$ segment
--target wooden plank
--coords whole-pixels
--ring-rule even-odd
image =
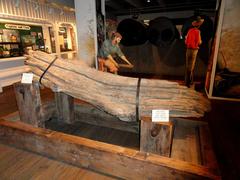
[[[178,159],[184,161],[190,162],[196,164],[201,164],[201,162],[199,158],[200,151],[199,146],[199,139],[196,133],[196,128],[198,123],[202,123],[203,122],[186,121],[178,120],[174,120],[174,134],[172,146],[171,158]]]
[[[1,144],[0,145],[0,156],[5,157],[0,160],[0,167],[4,167],[4,169],[0,170],[0,179],[32,179],[36,180],[49,179],[93,179],[102,180],[100,179],[109,180],[117,179],[115,178],[100,174],[81,168],[53,160],[36,154],[11,147]],[[11,159],[8,158],[11,157]]]
[[[18,153],[7,153],[7,155],[5,154],[6,155],[2,154],[5,156],[2,156],[0,160],[1,160],[0,167],[0,174],[1,174],[6,171],[8,167],[12,165],[12,162],[16,161],[16,159],[20,159],[21,157],[21,152],[16,152]]]
[[[196,154],[196,158],[200,165],[203,165],[203,160],[201,152],[200,136],[199,127],[198,125],[196,128],[195,126],[195,134],[196,138],[194,139],[190,139],[192,140],[196,140],[195,139],[197,140],[194,142],[190,142],[192,143],[196,143],[196,149],[190,149],[194,151],[192,152],[193,154],[195,150]]]
[[[38,82],[35,82],[31,84],[24,84],[18,83],[14,84],[14,88],[17,102],[18,107],[21,121],[32,125],[36,127],[44,127],[43,115],[42,111],[40,94]]]
[[[208,126],[203,126],[203,125],[199,127],[200,142],[201,150],[201,154],[203,162],[203,165],[208,167],[213,168],[218,167],[218,166],[217,162],[216,157],[213,150],[211,138],[210,133]]]
[[[20,152],[19,156],[14,156],[14,153],[10,155],[16,158],[15,159],[14,161],[9,161],[9,164],[6,165],[6,170],[0,174],[6,175],[4,176],[11,175],[9,176],[13,179],[17,178],[20,179],[30,179],[31,176],[30,175],[32,172],[29,170],[31,169],[37,165],[41,159],[41,157],[40,156],[36,157],[35,158],[34,154],[25,152],[23,151],[18,151]],[[25,174],[25,177],[21,175],[24,174]],[[13,162],[17,160],[17,162]]]
[[[19,119],[19,112],[17,111],[14,112],[9,114],[5,116],[0,117],[5,120],[12,121],[18,121]]]
[[[148,117],[144,117],[142,118],[141,119],[141,124],[140,143],[140,151],[149,152],[157,154],[168,157],[170,157],[171,152],[171,148],[173,131],[173,123],[169,122],[168,123],[158,122],[152,122],[150,118]]]
[[[148,153],[144,153],[131,149],[121,147],[74,136],[39,128],[36,128],[21,122],[12,122],[0,120],[0,142],[22,148],[60,160],[97,171],[127,179],[220,179],[220,176],[213,173],[209,168],[177,160]]]
[[[56,92],[55,95],[55,99],[57,112],[58,120],[68,124],[72,124],[74,121],[74,98],[64,93],[58,92]]]

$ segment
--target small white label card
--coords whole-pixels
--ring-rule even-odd
[[[152,122],[169,122],[169,110],[152,110]]]
[[[32,83],[33,79],[33,73],[23,73],[22,76],[21,83],[30,84]]]

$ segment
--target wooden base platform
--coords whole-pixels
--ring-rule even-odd
[[[19,108],[20,121],[13,122],[4,120],[0,120],[0,143],[11,145],[44,155],[52,158],[103,173],[125,179],[220,179],[218,167],[209,140],[208,126],[207,123],[173,118],[169,123],[152,122],[149,117],[141,117],[140,121],[136,121],[131,123],[120,121],[112,117],[109,117],[101,111],[97,111],[92,106],[80,105],[74,104],[74,99],[66,94],[56,93],[55,98],[55,103],[46,104],[42,104],[38,87],[36,83],[32,85],[26,85],[16,84],[15,89],[16,97]],[[118,135],[116,140],[113,139],[115,131]],[[47,120],[55,119],[54,117],[58,118],[56,122]],[[122,143],[126,140],[129,143]]]
[[[2,120],[0,122],[0,142],[20,148],[35,152],[46,156],[79,166],[91,169],[92,170],[116,176],[121,178],[132,179],[209,179],[220,179],[217,169],[206,165],[200,165],[185,161],[161,156],[154,154],[141,152],[133,149],[83,138],[70,135],[46,129],[37,128],[21,122],[13,122]],[[187,148],[192,149],[192,146]]]

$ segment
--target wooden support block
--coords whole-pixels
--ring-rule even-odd
[[[171,151],[171,147],[173,135],[173,123],[171,122],[166,123],[160,122],[152,122],[150,117],[143,117],[142,119],[141,117],[140,144],[140,151],[148,152],[158,154],[162,156],[170,157]]]
[[[36,127],[44,127],[44,122],[42,118],[43,116],[41,104],[41,100],[40,95],[39,84],[36,82],[31,83],[33,84],[26,84],[18,83],[14,84],[14,88],[17,102],[18,107],[20,116],[20,119],[22,122],[30,124]]]
[[[63,122],[65,123],[72,124],[74,121],[74,98],[64,93],[58,92],[56,92],[55,95],[56,106],[57,112],[58,120]]]

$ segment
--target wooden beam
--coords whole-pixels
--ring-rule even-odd
[[[150,117],[142,117],[141,120],[141,124],[140,143],[140,151],[148,152],[158,154],[163,156],[170,157],[171,151],[171,147],[173,135],[173,123],[171,122],[165,122],[167,123],[159,122],[152,122]]]
[[[42,111],[40,93],[39,86],[38,82],[34,82],[31,84],[29,84],[15,83],[14,86],[15,93],[21,121],[32,125],[36,127],[44,127],[43,115]]]
[[[114,175],[114,176],[126,179],[220,179],[220,176],[215,174],[208,168],[178,160],[160,156],[149,153],[144,153],[131,149],[109,144],[74,136],[39,128],[36,128],[21,122],[13,122],[0,120],[0,142],[6,144],[31,151],[56,159],[72,164],[108,174]]]
[[[214,167],[218,167],[218,166],[215,154],[213,152],[211,149],[213,149],[212,146],[212,142],[210,136],[210,131],[208,127],[206,126],[200,126],[199,128],[200,140],[201,150],[202,160],[203,165],[214,168]]]
[[[58,120],[68,124],[72,124],[74,121],[74,98],[64,93],[59,92],[55,92],[55,96],[56,108],[57,112]]]

